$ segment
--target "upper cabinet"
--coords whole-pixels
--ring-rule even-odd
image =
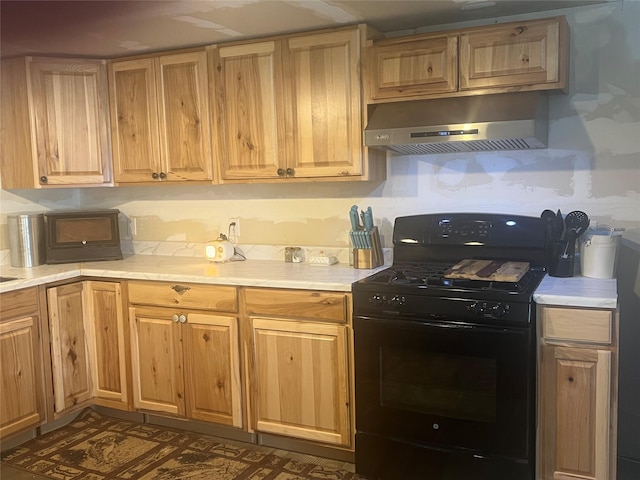
[[[568,44],[567,34],[568,28],[564,17],[508,24],[491,28],[472,30],[460,35],[460,90],[475,90],[487,88],[501,88],[518,89],[526,86],[541,90],[566,88],[566,68]]]
[[[284,37],[263,41],[223,46],[211,50],[211,72],[215,99],[213,106],[221,182],[324,179],[335,180],[359,180],[371,178],[366,150],[362,146],[362,98],[360,76],[361,50],[366,32],[364,25],[308,35]]]
[[[458,64],[457,60],[458,44],[458,38],[456,34],[448,35],[407,37],[375,43],[370,52],[372,68],[370,77],[371,83],[371,98],[376,99],[394,98],[405,96],[442,94],[456,92],[458,88]]]
[[[200,51],[114,61],[109,64],[110,103],[115,182],[122,183],[213,181],[213,175],[206,52]]]
[[[2,109],[0,127],[0,165],[2,176],[2,188],[8,189],[38,188],[52,186],[100,186],[112,183],[108,122],[108,104],[106,62],[101,60],[93,60],[25,57],[2,61],[0,85]]]
[[[532,90],[561,90],[567,87],[568,53],[568,27],[565,17],[550,18],[471,28],[457,31],[440,32],[390,39],[372,43],[370,53],[371,62],[370,77],[370,97],[373,102],[393,101],[448,96]]]

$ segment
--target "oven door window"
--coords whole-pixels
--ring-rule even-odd
[[[495,423],[497,404],[497,360],[493,358],[485,358],[462,355],[434,353],[390,347],[384,347],[380,349],[381,405],[385,407],[410,411],[437,416],[480,422]]]
[[[535,339],[530,329],[514,329],[404,321],[397,319],[364,319],[355,317],[356,430],[443,447],[462,447],[503,455],[523,456],[531,450],[535,399]]]

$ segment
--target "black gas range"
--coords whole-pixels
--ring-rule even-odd
[[[545,230],[540,218],[501,214],[453,213],[398,217],[395,221],[393,235],[394,261],[391,267],[353,284],[356,396],[356,471],[370,479],[489,480],[533,480],[535,469],[535,379],[536,349],[534,292],[544,276]],[[487,265],[470,276],[456,275],[467,265]],[[498,275],[511,264],[520,267],[516,275]]]

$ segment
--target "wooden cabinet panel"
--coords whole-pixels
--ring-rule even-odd
[[[132,308],[130,312],[131,358],[133,383],[133,400],[135,408],[164,412],[183,416],[185,412],[184,394],[182,341],[180,323],[174,322],[170,313],[162,309]]]
[[[160,134],[162,149],[161,149],[167,181],[204,180],[212,180],[211,137],[209,115],[209,105],[206,51],[160,56],[158,60],[159,68],[159,92]]]
[[[252,315],[263,315],[293,317],[301,319],[313,319],[319,321],[325,321],[343,323],[348,320],[348,295],[343,293],[316,291],[273,289],[247,288],[245,292],[245,312]]]
[[[12,320],[5,321],[4,311],[0,322],[0,373],[2,385],[2,401],[0,401],[0,439],[25,429],[39,425],[44,418],[41,379],[41,358],[38,351],[39,347],[38,338],[38,316],[19,317]],[[16,295],[8,294],[3,294],[0,299],[1,303],[10,302]]]
[[[266,178],[277,178],[281,160],[285,158],[284,117],[281,113],[282,78],[281,67],[281,41],[268,41],[227,47],[222,46],[212,51],[215,80],[215,105],[214,112],[218,142],[218,158],[221,179]]]
[[[110,62],[109,72],[111,120],[116,183],[204,181],[214,180],[211,153],[211,134],[209,114],[209,98],[206,51],[192,52]]]
[[[556,18],[507,24],[474,30],[460,35],[460,89],[465,90],[499,87],[511,87],[537,85],[539,89],[564,88],[566,81],[565,74],[568,43],[566,21],[562,16]]]
[[[186,323],[182,324],[182,332],[184,344],[186,397],[187,406],[186,415],[191,418],[242,427],[242,415],[240,373],[240,357],[237,318],[198,313],[188,313]]]
[[[86,281],[85,285],[86,291],[86,311],[92,312],[88,327],[89,344],[94,401],[101,405],[118,408],[128,408],[127,340],[128,336],[124,318],[120,283],[110,282]]]
[[[347,326],[280,320],[261,318],[252,318],[254,350],[254,376],[252,393],[254,397],[256,430],[337,445],[350,445],[350,420],[347,348]]]
[[[613,336],[613,316],[611,311],[603,310],[572,309],[568,308],[548,307],[542,310],[542,321],[543,335],[546,341],[560,340],[606,344],[611,344]]]
[[[89,349],[87,339],[87,328],[85,322],[85,314],[83,302],[83,283],[76,283],[47,290],[49,313],[49,324],[50,330],[55,412],[59,413],[92,398],[92,385],[89,364]]]
[[[156,74],[153,58],[113,62],[109,66],[110,98],[114,175],[117,182],[132,182],[151,181],[153,173],[161,171],[160,150],[156,88]]]
[[[542,389],[541,394],[543,435],[541,439],[543,478],[547,480],[564,478],[605,480],[609,479],[610,435],[610,406],[612,363],[612,355],[610,351],[552,346],[544,346],[542,365]]]
[[[37,57],[27,57],[2,62],[2,99],[3,103],[1,148],[3,157],[10,155],[2,163],[3,187],[7,189],[78,185],[90,186],[110,184],[112,180],[110,141],[108,126],[108,98],[106,62],[101,60],[68,59]]]
[[[456,34],[442,36],[413,36],[409,39],[405,38],[381,41],[374,44],[371,50],[371,98],[375,100],[388,98],[409,97],[413,95],[420,95],[437,94],[457,91],[458,85],[458,38]]]
[[[230,286],[206,285],[200,284],[182,283],[131,281],[128,286],[129,301],[134,304],[164,306],[174,308],[188,308],[204,310],[212,310],[224,312],[237,312],[238,308],[237,299],[237,288]]]
[[[290,130],[292,143],[288,167],[293,169],[292,177],[327,177],[356,176],[362,174],[362,150],[361,93],[359,69],[360,61],[360,31],[356,29],[332,32],[285,39],[285,90],[289,95],[284,98],[286,106],[292,106]]]

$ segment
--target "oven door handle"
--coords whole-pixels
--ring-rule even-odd
[[[526,335],[529,329],[525,328],[483,325],[484,324],[471,324],[466,322],[418,320],[414,321],[395,319],[391,321],[377,318],[358,316],[357,320],[375,323],[377,328],[391,329],[404,328],[413,330],[426,328],[434,328],[464,331],[472,331],[476,333],[484,333],[511,335],[517,334]]]

